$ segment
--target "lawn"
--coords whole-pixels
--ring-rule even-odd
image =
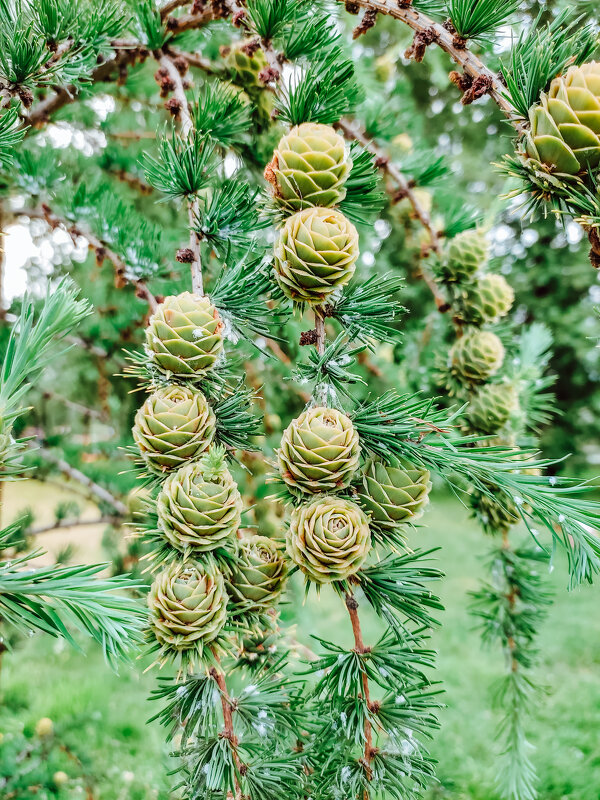
[[[50,639],[35,636],[4,656],[1,678],[0,730],[5,734],[0,751],[0,767],[5,770],[11,742],[22,741],[21,731],[35,743],[34,727],[41,716],[53,719],[57,739],[65,746],[52,754],[50,769],[66,772],[70,779],[58,792],[58,797],[106,800],[167,800],[169,757],[158,724],[144,725],[153,710],[146,698],[156,679],[155,673],[142,674],[143,664],[123,668],[118,676],[111,673],[93,649],[85,657]],[[440,675],[444,681],[446,707],[440,714],[442,726],[431,749],[438,762],[439,785],[428,795],[439,800],[492,800],[496,797],[493,787],[495,747],[493,737],[498,718],[489,710],[491,688],[502,669],[502,653],[483,650],[466,607],[467,592],[476,587],[488,543],[455,500],[439,496],[425,517],[425,526],[413,533],[412,544],[439,548],[438,564],[447,574],[438,589],[446,608],[442,615],[443,626],[434,633],[434,645],[439,653]],[[566,565],[559,560],[548,579],[556,598],[542,632],[536,680],[547,687],[529,727],[530,739],[536,748],[533,757],[540,775],[541,800],[598,800],[600,793],[600,622],[597,588],[584,587],[567,594]],[[311,645],[310,634],[349,639],[350,631],[343,607],[331,593],[323,592],[319,606],[314,596],[304,605],[299,587],[294,587],[286,614],[296,619],[298,640]],[[376,622],[365,614],[367,639],[376,637]]]

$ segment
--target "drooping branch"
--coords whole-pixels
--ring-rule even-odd
[[[517,124],[513,117],[513,108],[505,96],[505,88],[499,76],[490,70],[472,51],[467,48],[464,40],[453,32],[450,25],[446,26],[436,22],[422,12],[413,7],[410,2],[402,3],[395,0],[353,0],[353,4],[382,14],[391,16],[409,26],[415,33],[413,43],[404,56],[418,61],[422,61],[427,45],[436,44],[449,55],[452,60],[463,69],[464,75],[469,79],[460,86],[464,90],[463,103],[469,103],[481,96],[488,94],[511,121]]]
[[[364,734],[365,740],[363,760],[363,764],[369,781],[372,777],[371,762],[374,754],[373,749],[373,732],[371,723],[367,715],[371,710],[371,701],[368,676],[363,668],[362,673],[363,699],[367,708],[364,723]],[[364,643],[358,612],[358,603],[352,593],[347,593],[345,597],[345,603],[350,617],[355,644],[354,650],[359,656],[369,652],[370,648],[366,647]],[[366,788],[363,795],[363,800],[368,800],[369,794]]]
[[[84,486],[91,497],[104,503],[115,509],[120,516],[126,516],[128,512],[127,506],[103,487],[99,485],[86,475],[63,459],[56,455],[46,447],[41,447],[37,452],[47,461],[55,465],[64,476]]]
[[[388,154],[373,141],[356,123],[343,119],[336,125],[348,140],[356,140],[367,150],[374,155],[376,164],[389,178],[395,186],[394,194],[407,199],[413,209],[415,215],[430,237],[430,249],[439,255],[441,251],[441,238],[432,222],[430,215],[419,201],[406,177],[391,160]],[[421,264],[421,275],[433,295],[438,311],[445,314],[450,308],[446,297],[441,293],[439,288],[425,264]]]
[[[167,73],[173,87],[173,95],[177,103],[177,117],[180,121],[182,136],[187,139],[192,133],[194,127],[181,73],[174,62],[171,56],[163,53],[159,59],[160,66]],[[188,202],[189,235],[190,265],[192,280],[192,290],[194,294],[203,295],[202,259],[200,238],[195,229],[195,224],[199,217],[199,205],[197,197],[191,197]]]
[[[115,271],[115,284],[118,289],[130,282],[135,288],[136,296],[146,301],[153,312],[157,306],[157,300],[144,281],[129,277],[127,266],[123,261],[120,256],[90,231],[79,223],[72,223],[59,217],[46,203],[38,208],[25,208],[18,211],[16,216],[24,216],[33,219],[43,219],[52,229],[63,228],[74,240],[78,237],[84,237],[88,242],[90,247],[95,251],[97,259],[100,263],[106,259],[112,263]]]

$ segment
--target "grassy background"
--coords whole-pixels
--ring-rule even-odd
[[[100,654],[92,649],[85,657],[46,637],[35,637],[4,656],[1,678],[0,730],[5,734],[0,752],[23,733],[33,739],[36,720],[47,715],[54,721],[57,739],[66,746],[52,755],[52,769],[63,769],[71,779],[57,794],[62,798],[99,798],[109,800],[165,800],[169,795],[169,759],[158,724],[144,725],[154,708],[146,699],[157,678],[154,672],[143,675],[141,663],[115,677],[104,665]],[[431,749],[438,762],[439,785],[428,796],[437,800],[493,800],[496,796],[493,786],[496,750],[493,737],[498,718],[489,710],[492,684],[501,673],[504,659],[500,652],[483,650],[466,607],[467,591],[476,588],[488,542],[455,500],[438,495],[424,520],[426,526],[413,533],[412,544],[440,548],[436,558],[448,577],[437,587],[446,607],[442,617],[443,625],[434,635],[447,707],[440,714],[442,726]],[[585,587],[566,593],[566,565],[559,560],[548,580],[556,596],[540,638],[540,662],[535,674],[538,682],[548,687],[529,726],[530,739],[536,748],[533,757],[540,775],[541,800],[599,800],[600,791],[600,620],[597,589]],[[299,585],[291,588],[287,613],[297,619],[297,638],[310,645],[310,633],[349,643],[351,634],[344,608],[328,590],[304,604]],[[377,622],[365,611],[366,639],[375,639]],[[82,528],[78,536],[94,536]],[[79,539],[83,551],[89,547]]]

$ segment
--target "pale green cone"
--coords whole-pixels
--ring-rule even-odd
[[[466,383],[481,383],[487,380],[500,369],[504,360],[505,350],[503,344],[495,333],[488,331],[470,331],[455,341],[450,351],[450,364],[453,374],[460,380]]]
[[[214,413],[208,404],[203,394],[185,387],[172,385],[159,389],[148,397],[137,413],[132,433],[141,455],[149,469],[160,474],[167,471],[172,471],[199,457],[208,449],[215,435],[216,421]]]
[[[154,635],[165,653],[171,651],[175,654],[181,651],[196,649],[201,653],[203,647],[217,638],[226,620],[227,598],[223,575],[214,568],[201,566],[197,564],[184,564],[174,563],[156,576],[148,595],[148,606],[150,610],[150,625]]]
[[[268,65],[264,51],[259,48],[250,47],[253,51],[252,56],[248,54],[251,42],[247,40],[232,44],[225,54],[224,64],[230,71],[232,82],[247,90],[264,89],[264,85],[259,78],[260,74]]]
[[[463,294],[458,304],[456,316],[467,324],[481,325],[485,323],[496,322],[508,314],[514,302],[514,291],[503,276],[496,274],[484,274],[473,283],[465,287]]]
[[[366,559],[371,546],[371,538],[368,521],[364,512],[358,505],[344,498],[334,496],[320,495],[308,503],[304,503],[293,510],[286,541],[288,553],[294,562],[309,579],[321,584],[345,579],[356,573]]]
[[[489,435],[493,435],[499,432],[508,421],[511,415],[518,407],[518,393],[512,384],[499,383],[497,384],[484,384],[472,398],[467,409],[467,418],[472,428],[479,432]]]
[[[359,438],[350,418],[338,410],[322,407],[308,408],[297,419],[293,420],[283,434],[280,448],[277,453],[279,467],[282,478],[291,489],[308,494],[340,490],[349,485],[358,466],[360,451]]]
[[[370,460],[365,467],[361,482],[357,487],[357,501],[369,517],[371,527],[384,531],[396,529],[399,525],[416,521],[423,513],[429,501],[429,494],[432,486],[429,471],[406,463],[389,466],[380,461]]]
[[[340,203],[346,195],[344,184],[351,170],[352,162],[349,156],[349,150],[343,137],[330,126],[318,123],[307,122],[292,128],[289,133],[282,138],[275,152],[271,168],[276,181],[277,190],[276,198],[293,212],[309,207],[331,207]]]
[[[196,554],[212,550],[232,540],[240,525],[243,504],[239,490],[224,462],[224,458],[221,452],[211,452],[197,462],[184,466],[166,480],[158,497],[157,508],[159,524],[166,539],[173,547],[182,552]]]
[[[473,490],[470,497],[471,505],[475,516],[483,528],[485,532],[493,535],[507,531],[511,526],[517,524],[520,518],[516,504],[511,497],[497,488],[490,485],[489,487],[497,500],[478,490]]]
[[[489,245],[484,232],[479,229],[463,231],[450,240],[447,244],[440,268],[440,274],[443,279],[450,282],[469,282],[477,271],[481,270],[487,262],[489,255]]]
[[[146,333],[146,350],[151,361],[165,374],[181,377],[201,377],[213,366],[223,348],[223,324],[216,309],[207,297],[185,292],[179,295],[167,297],[157,308],[150,318]]]
[[[257,535],[253,535],[242,539],[239,544],[239,548],[230,575],[226,577],[226,586],[228,594],[237,612],[256,612],[264,610],[274,605],[282,591],[286,580],[287,572],[284,556],[272,539]]]
[[[294,301],[320,305],[335,289],[348,283],[354,273],[359,251],[358,234],[354,226],[340,211],[318,207],[305,209],[288,218],[281,232],[275,248],[275,274],[282,291]]]
[[[541,95],[540,104],[533,107],[529,113],[530,129],[525,136],[525,148],[528,156],[551,171],[568,175],[576,175],[600,165],[600,62],[591,62],[580,67],[571,66],[564,75],[554,79],[548,92]]]

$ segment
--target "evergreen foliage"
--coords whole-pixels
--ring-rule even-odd
[[[491,536],[490,576],[472,598],[485,643],[498,642],[510,661],[498,692],[503,754],[498,791],[509,800],[535,798],[535,771],[525,733],[528,713],[535,713],[535,639],[550,600],[541,575],[559,547],[567,554],[570,586],[593,581],[600,569],[600,509],[592,482],[556,475],[563,461],[540,453],[537,438],[554,414],[551,332],[520,306],[510,314],[515,294],[482,240],[480,197],[466,203],[463,188],[476,186],[498,119],[484,112],[485,131],[472,113],[459,136],[481,156],[457,169],[457,137],[442,158],[439,139],[408,90],[398,70],[401,63],[396,34],[402,22],[415,34],[404,58],[433,61],[431,94],[449,100],[439,77],[447,53],[463,71],[450,74],[466,106],[488,94],[516,129],[516,150],[502,166],[530,195],[528,207],[576,218],[590,238],[593,263],[600,263],[598,173],[600,128],[582,117],[573,87],[586,93],[587,112],[600,108],[593,70],[584,71],[597,50],[595,21],[560,9],[532,17],[519,1],[417,0],[410,4],[347,3],[348,12],[366,9],[357,22],[340,9],[301,0],[249,0],[245,3],[87,0],[76,10],[64,0],[0,2],[0,117],[1,209],[52,236],[67,233],[75,248],[90,245],[96,266],[67,254],[54,271],[75,277],[95,305],[94,317],[68,280],[59,279],[40,307],[26,297],[16,324],[3,335],[0,383],[1,449],[5,478],[21,473],[15,459],[25,445],[25,421],[45,427],[47,414],[24,407],[56,355],[51,343],[81,324],[72,370],[102,422],[117,433],[103,443],[108,464],[88,480],[106,504],[102,484],[116,480],[116,439],[131,456],[129,431],[136,405],[134,467],[126,481],[144,495],[133,514],[138,558],[145,551],[153,581],[148,597],[147,649],[169,673],[152,696],[176,758],[182,797],[278,800],[283,794],[320,800],[418,797],[436,778],[429,747],[441,701],[435,653],[428,639],[443,608],[430,583],[445,579],[427,550],[412,547],[417,513],[388,514],[383,525],[372,508],[424,510],[431,489],[430,472],[447,483]],[[128,643],[139,644],[143,613],[119,590],[139,588],[124,577],[98,579],[99,566],[19,571],[34,554],[0,563],[0,617],[20,631],[35,627],[73,642],[72,627],[101,643],[110,661],[123,657]],[[320,638],[300,671],[282,647],[280,656],[244,660],[268,641],[284,641],[286,621],[277,605],[302,572],[309,602],[318,603],[321,584],[330,584],[348,616],[352,647]],[[560,155],[576,150],[578,170],[569,175],[544,160],[546,124]],[[589,147],[580,147],[554,118],[545,93],[563,103]],[[85,448],[66,439],[61,418],[45,435],[75,462]],[[273,480],[280,504],[264,496],[265,461],[283,430]],[[360,626],[363,601],[372,608],[384,630],[375,640]],[[72,143],[59,152],[46,125],[57,114]],[[30,516],[3,532],[2,550],[32,528]],[[505,57],[497,57],[502,28],[523,26]],[[283,159],[282,136],[310,123],[310,144],[299,133]],[[180,546],[172,521],[196,533],[196,549]],[[530,532],[528,545],[514,547],[512,527],[521,520]],[[143,396],[132,397],[115,371],[136,379]],[[503,218],[497,208],[486,208],[488,228]],[[212,548],[206,530],[212,526],[225,533]],[[128,517],[120,498],[112,498],[112,511]],[[349,25],[367,44],[349,44]],[[200,465],[205,472],[200,485],[189,478]],[[363,502],[367,478],[372,507]]]

